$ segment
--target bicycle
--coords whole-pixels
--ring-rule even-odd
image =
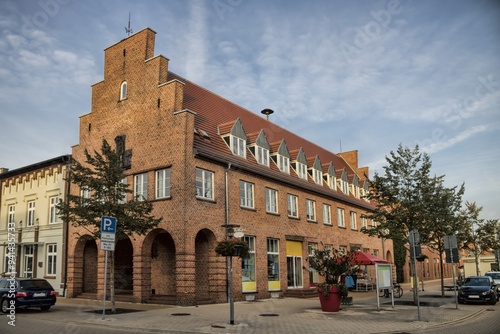
[[[389,294],[393,293],[393,294],[395,298],[399,298],[402,297],[403,293],[403,290],[400,284],[399,283],[395,283],[391,289],[389,289]],[[380,291],[379,289],[379,297],[384,297],[385,295],[385,289],[381,289]]]

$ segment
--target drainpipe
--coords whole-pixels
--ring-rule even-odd
[[[63,297],[66,297],[66,292],[68,277],[67,279],[68,271],[68,257],[69,249],[68,245],[69,235],[69,213],[65,216],[65,221],[64,228],[65,226],[64,237],[64,250],[65,254],[64,259],[64,273],[63,294],[62,292]],[[66,174],[65,191],[65,200],[66,204],[69,204],[70,185],[71,163],[71,157],[68,157]]]
[[[227,228],[229,224],[229,200],[228,181],[228,171],[229,171],[231,167],[231,163],[229,161],[228,166],[225,172],[225,215],[226,235],[226,239],[228,239],[228,228]]]

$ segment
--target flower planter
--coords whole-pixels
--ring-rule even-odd
[[[322,311],[327,312],[337,312],[340,310],[342,297],[340,292],[340,288],[337,286],[332,286],[330,290],[329,291],[329,296],[327,297],[326,298],[325,294],[321,291],[318,292]]]

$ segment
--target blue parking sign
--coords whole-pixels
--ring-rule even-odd
[[[102,216],[101,221],[101,232],[108,233],[116,233],[116,225],[117,221],[115,217],[112,217]]]

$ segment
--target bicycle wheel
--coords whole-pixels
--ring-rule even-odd
[[[394,291],[394,297],[396,298],[400,298],[403,294],[403,289],[401,287],[397,286],[398,287],[395,287],[393,291]]]
[[[380,289],[379,292],[379,297],[384,297],[385,294],[384,289]]]

